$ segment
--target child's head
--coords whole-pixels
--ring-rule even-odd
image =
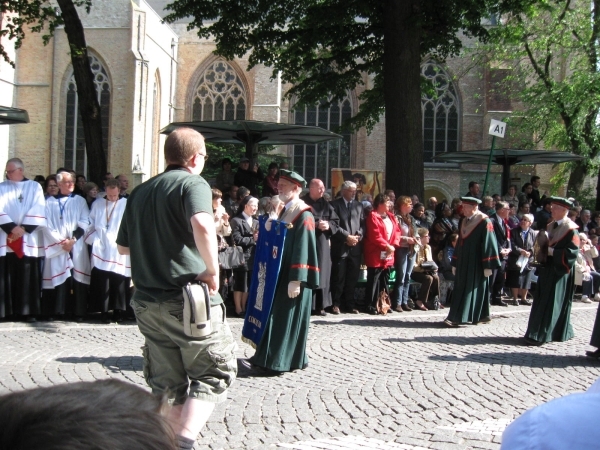
[[[598,236],[596,235],[590,235],[589,238],[591,244],[595,246],[598,245]]]

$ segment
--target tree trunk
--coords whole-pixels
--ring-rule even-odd
[[[600,166],[598,170],[598,171],[596,192],[597,192],[596,197],[595,207],[595,211],[600,211]]]
[[[385,0],[383,75],[386,134],[386,188],[394,190],[397,195],[416,195],[422,200],[424,189],[424,169],[423,156],[420,69],[421,58],[420,53],[421,32],[419,13],[419,0]]]
[[[574,164],[570,174],[567,187],[567,191],[572,193],[574,197],[577,197],[583,186],[583,183],[588,171],[587,168],[587,163],[584,159],[583,161],[576,161]]]
[[[77,90],[79,109],[81,115],[86,145],[86,150],[88,161],[88,178],[101,186],[102,177],[107,169],[107,163],[102,141],[102,130],[101,111],[94,82],[94,78],[89,63],[84,31],[82,24],[72,0],[57,0],[64,21],[66,33],[69,41],[71,58]]]

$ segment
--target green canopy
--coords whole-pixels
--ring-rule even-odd
[[[2,106],[0,106],[0,124],[6,124],[10,125],[12,124],[29,123],[29,118],[28,114],[26,110]]]
[[[287,124],[283,123],[267,122],[248,120],[233,120],[229,121],[208,121],[186,122],[175,122],[168,125],[159,132],[167,135],[177,128],[184,127],[193,128],[202,134],[207,142],[227,144],[244,144],[246,148],[246,156],[251,159],[257,151],[256,146],[261,145],[316,144],[330,140],[341,139],[341,136],[319,127]]]
[[[503,167],[502,182],[502,194],[506,193],[510,184],[510,166],[518,164],[556,164],[570,161],[583,160],[582,156],[576,155],[568,152],[558,151],[539,150],[507,149],[493,149],[492,160]],[[434,159],[438,162],[448,162],[462,164],[487,164],[490,153],[489,149],[475,150],[443,153],[436,155]]]

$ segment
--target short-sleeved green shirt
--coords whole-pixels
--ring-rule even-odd
[[[212,194],[208,183],[200,176],[191,174],[182,167],[170,166],[165,172],[154,177],[135,188],[130,195],[117,238],[117,244],[130,248],[132,277],[136,290],[133,298],[140,301],[159,302],[181,297],[183,286],[195,279],[206,267],[196,247],[190,220],[195,214],[205,212],[212,215]]]

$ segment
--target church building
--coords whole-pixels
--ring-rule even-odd
[[[318,106],[295,109],[293,100],[284,96],[288,88],[269,67],[257,65],[248,71],[248,57],[228,61],[214,54],[215,42],[199,38],[194,30],[188,32],[186,23],[164,24],[161,20],[168,0],[94,0],[89,14],[80,8],[80,17],[84,25],[89,57],[102,112],[104,145],[110,170],[114,175],[126,174],[135,185],[164,170],[162,151],[164,140],[158,130],[174,121],[246,119],[312,125],[333,129],[360,109],[358,97],[371,81],[365,73],[364,85],[348,92],[344,99],[327,107]],[[86,174],[85,142],[77,105],[77,93],[66,35],[60,27],[45,47],[39,34],[29,32],[20,49],[10,53],[17,67],[0,62],[0,104],[25,109],[29,112],[30,124],[0,127],[0,165],[13,156],[25,160],[27,177],[52,173],[60,166],[72,168],[78,173]],[[422,98],[425,175],[425,197],[452,198],[465,193],[470,180],[484,182],[485,166],[465,166],[436,162],[434,157],[444,152],[490,148],[488,129],[491,118],[502,119],[513,109],[510,101],[492,94],[494,80],[502,73],[473,66],[469,58],[455,58],[441,64],[433,59],[424,58],[421,69],[424,77],[435,81],[438,96]],[[318,176],[330,187],[330,168],[385,170],[385,125],[382,119],[368,135],[365,129],[343,135],[343,139],[319,145],[282,146],[279,151],[287,156],[291,167],[308,179]],[[525,166],[513,173],[513,183],[520,185],[529,180],[534,168]],[[500,190],[500,172],[492,173],[491,193]],[[548,187],[549,178],[542,167],[542,188]],[[465,39],[466,48],[474,44]]]

